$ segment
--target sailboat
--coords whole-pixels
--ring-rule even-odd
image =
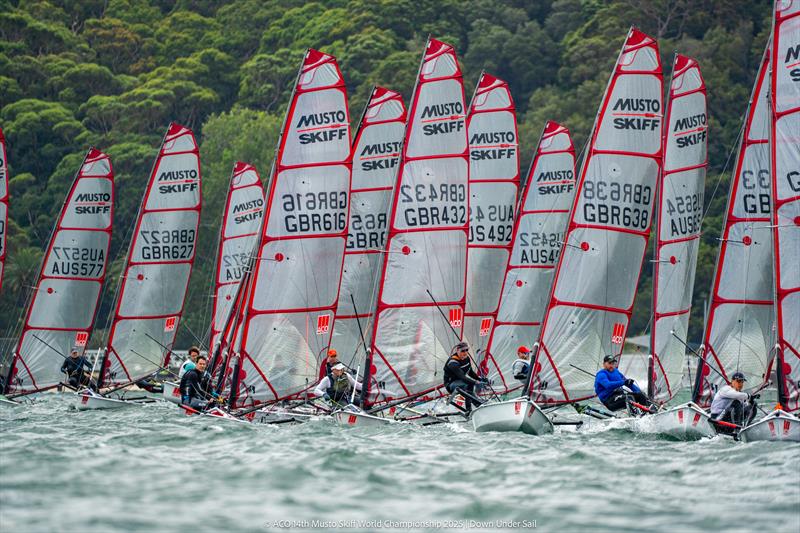
[[[229,409],[265,406],[284,400],[301,399],[316,382],[322,352],[328,349],[337,302],[346,243],[351,181],[351,148],[346,88],[336,58],[310,48],[303,58],[285,120],[271,177],[263,224],[256,255],[243,292],[232,334],[232,356],[227,359],[225,388]]]
[[[549,120],[543,130],[529,170],[513,233],[513,249],[505,267],[505,274],[497,319],[491,334],[488,353],[481,364],[488,369],[488,377],[496,383],[495,390],[508,393],[519,389],[522,385],[513,379],[511,368],[518,346],[534,342],[539,338],[541,322],[545,312],[558,259],[560,255],[575,190],[575,151],[568,128]],[[484,404],[472,413],[473,427],[478,431],[502,430],[508,424],[508,430],[517,430],[520,424],[519,418],[524,402],[512,400],[513,409],[506,407],[493,408],[491,403]],[[503,414],[511,414],[507,419]]]
[[[657,41],[632,27],[619,55],[599,110],[590,140],[589,152],[583,162],[567,229],[539,339],[536,357],[532,363],[527,389],[522,398],[509,402],[490,404],[495,413],[486,412],[486,419],[516,419],[518,430],[536,435],[553,431],[552,423],[539,405],[551,407],[588,399],[594,396],[594,374],[606,354],[620,355],[630,317],[650,230],[651,216],[661,161],[662,99],[662,71]],[[509,430],[513,425],[506,424],[498,430]]]
[[[800,442],[800,419],[795,415],[800,409],[800,274],[797,267],[800,262],[800,149],[800,33],[800,3],[783,0],[776,0],[775,5],[769,89],[769,154],[770,184],[773,202],[771,215],[772,247],[774,254],[774,280],[776,340],[775,369],[779,407],[760,420],[741,430],[739,437],[744,441],[775,440]]]
[[[486,371],[486,353],[491,332],[497,315],[503,279],[498,273],[504,269],[511,253],[514,216],[519,186],[519,163],[518,134],[514,104],[507,82],[483,72],[480,76],[467,116],[470,159],[469,182],[469,212],[470,230],[468,242],[467,282],[463,337],[470,345],[479,365]]]
[[[7,236],[8,214],[9,205],[8,184],[9,176],[8,171],[6,147],[6,141],[2,129],[0,129],[0,293],[2,290],[2,285],[5,262],[6,262],[7,248],[6,244]]]
[[[122,390],[168,366],[172,347],[182,313],[194,259],[201,208],[201,179],[198,147],[192,130],[172,122],[164,138],[141,204],[116,300],[107,345],[104,351],[96,390],[86,389],[79,394],[78,409],[112,409],[135,404],[122,399],[107,397],[111,392]],[[103,386],[108,389],[101,395]]]
[[[464,323],[465,290],[467,267],[469,164],[465,100],[461,71],[453,47],[430,37],[424,51],[410,108],[396,188],[397,193],[392,208],[371,341],[365,364],[362,397],[363,411],[341,411],[335,414],[338,423],[349,425],[381,423],[386,419],[369,414],[412,399],[427,400],[442,396],[442,369],[453,345],[459,341]]]
[[[369,343],[379,280],[382,268],[388,228],[388,219],[394,196],[394,191],[405,127],[406,111],[401,94],[381,87],[375,87],[365,108],[353,145],[353,164],[348,235],[335,321],[333,327],[331,346],[344,356],[352,359],[359,355],[363,359],[365,346]]]
[[[26,308],[24,321],[5,380],[5,394],[17,397],[53,389],[63,385],[64,375],[60,367],[74,350],[83,356],[88,345],[106,274],[114,210],[114,176],[109,156],[93,148],[87,153],[68,192],[54,227],[37,279]]]
[[[236,162],[232,170],[219,235],[214,284],[212,320],[209,346],[211,350],[208,372],[213,375],[223,359],[222,355],[226,348],[226,330],[231,326],[235,302],[243,278],[250,264],[250,260],[255,251],[264,210],[264,191],[260,177],[255,167],[243,162]],[[179,382],[165,381],[163,393],[164,398],[175,403],[180,403]]]
[[[647,385],[648,397],[662,405],[674,397],[682,381],[686,358],[684,340],[687,336],[703,211],[703,195],[707,164],[707,134],[708,128],[706,90],[698,63],[693,59],[676,53],[673,67],[663,144],[664,163],[657,191],[657,203],[651,341]],[[681,438],[697,438],[716,435],[716,431],[709,421],[709,415],[697,405],[690,402],[655,414],[646,421],[647,429]]]

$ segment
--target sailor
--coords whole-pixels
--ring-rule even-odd
[[[87,385],[91,381],[91,376],[85,369],[91,370],[91,366],[84,356],[81,356],[78,348],[72,348],[69,358],[65,359],[61,367],[61,372],[67,374],[67,382],[71,387],[76,388],[83,385]]]
[[[472,367],[469,355],[469,345],[465,342],[460,342],[454,346],[449,357],[444,366],[444,373],[443,382],[448,392],[453,396],[457,393],[461,394],[465,402],[465,413],[471,412],[473,403],[480,406],[483,402],[474,395],[475,387],[480,384],[488,383],[487,379],[479,377]]]
[[[616,367],[617,363],[615,356],[611,355],[606,355],[603,360],[603,369],[597,372],[595,379],[594,389],[598,397],[605,407],[611,411],[616,411],[625,408],[627,405],[626,397],[631,397],[640,404],[652,409],[651,402],[635,383],[633,379],[626,378]]]
[[[332,348],[328,350],[326,359],[325,359],[320,367],[319,375],[319,379],[330,376],[332,367],[339,363],[337,351]]]
[[[743,426],[749,425],[756,414],[756,408],[755,399],[759,395],[753,396],[742,391],[746,379],[743,373],[737,371],[732,375],[730,384],[722,387],[715,393],[710,409],[710,413],[713,420],[728,422]]]
[[[529,357],[530,359],[530,351],[526,346],[522,345],[517,349],[517,358],[512,365],[512,371],[514,378],[521,382],[523,385],[527,382],[530,365]]]
[[[195,367],[187,371],[181,379],[180,383],[181,403],[194,409],[201,410],[207,406],[210,395],[206,392],[208,383],[208,376],[204,374],[207,366],[207,361],[205,357],[198,355],[195,363]]]
[[[322,378],[313,391],[314,397],[321,397],[335,404],[340,404],[344,405],[350,403],[353,387],[358,391],[362,391],[362,384],[345,371],[345,366],[341,363],[336,363],[331,369],[331,374]]]
[[[178,376],[181,380],[188,370],[195,368],[197,359],[200,354],[199,348],[193,345],[188,351],[188,357],[182,364],[179,371]]]

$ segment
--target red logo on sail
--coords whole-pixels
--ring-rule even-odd
[[[87,343],[89,335],[88,332],[82,331],[78,331],[80,332],[76,332],[75,341],[75,346],[80,347],[85,347]]]
[[[172,317],[167,317],[165,321],[164,331],[166,332],[170,332],[175,330],[176,325],[177,321],[177,317],[175,316],[170,316]]]
[[[449,310],[449,323],[454,327],[461,327],[463,322],[463,309],[459,308],[454,308]]]
[[[480,331],[479,336],[484,337],[488,335],[491,328],[492,323],[492,319],[490,318],[484,318],[481,322]]]
[[[624,339],[625,329],[625,325],[622,323],[615,323],[613,327],[613,331],[612,335],[611,340],[613,344],[622,344]]]
[[[317,335],[321,335],[329,331],[330,321],[330,314],[320,314],[317,319]]]

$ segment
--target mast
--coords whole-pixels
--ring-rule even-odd
[[[708,128],[706,90],[699,66],[694,59],[676,54],[673,67],[663,144],[664,163],[657,190],[657,223],[655,247],[653,300],[652,304],[651,355],[648,368],[648,397],[662,404],[672,398],[680,385],[684,370],[685,348],[683,344],[687,337],[704,204],[703,197],[707,163],[707,132]]]
[[[261,403],[293,397],[316,382],[319,354],[329,346],[331,329],[334,319],[346,243],[351,177],[350,138],[346,88],[336,60],[333,56],[309,49],[303,60],[286,116],[267,197],[266,213],[260,238],[258,254],[235,336],[240,371],[236,378],[245,394],[240,400]]]
[[[769,226],[771,222],[771,204],[768,136],[769,132],[768,86],[769,46],[764,54],[749,103],[737,156],[735,171],[732,177],[712,289],[707,325],[704,334],[702,357],[696,375],[693,401],[703,406],[708,406],[719,387],[727,383],[734,372],[741,371],[751,380],[758,379],[767,380],[772,356],[774,313],[772,239]]]
[[[369,344],[379,279],[384,259],[389,213],[392,203],[406,119],[406,109],[400,94],[380,87],[375,87],[365,108],[353,145],[353,165],[348,234],[336,315],[331,344],[344,357],[354,356],[363,346],[359,325],[367,337],[364,341]]]
[[[391,213],[385,260],[383,264],[370,352],[366,363],[364,405],[435,391],[442,384],[440,372],[453,345],[459,340],[464,316],[468,227],[468,148],[465,121],[465,99],[461,73],[454,48],[429,37],[421,63],[407,123],[400,170]]]
[[[481,73],[469,110],[467,125],[469,144],[469,189],[470,193],[467,285],[463,338],[468,341],[473,349],[477,359],[485,359],[489,339],[498,310],[503,280],[498,274],[507,264],[511,252],[514,217],[520,178],[519,163],[518,134],[514,103],[507,83],[486,73]]]
[[[771,112],[770,129],[771,149],[770,153],[771,183],[774,202],[772,217],[774,253],[777,348],[777,374],[779,401],[785,411],[797,411],[800,407],[800,268],[800,159],[800,1],[777,0],[775,6],[769,99]]]
[[[546,309],[557,262],[560,255],[575,190],[575,150],[568,128],[548,120],[542,133],[529,170],[514,228],[511,254],[505,266],[505,273],[497,318],[491,334],[488,353],[483,363],[489,370],[489,377],[496,383],[493,387],[499,394],[501,390],[507,392],[519,388],[520,384],[509,374],[519,346],[532,344],[539,338],[541,323]]]
[[[88,344],[96,314],[106,273],[112,229],[114,196],[114,177],[109,156],[92,148],[86,155],[66,196],[45,254],[25,317],[23,328],[16,346],[7,381],[6,392],[25,394],[49,389],[60,384],[63,378],[60,368],[73,349],[84,352]]]
[[[261,180],[254,166],[242,162],[236,162],[232,171],[220,233],[217,257],[210,347],[212,351],[212,362],[209,372],[213,373],[218,359],[218,355],[224,348],[224,333],[233,313],[235,300],[245,272],[249,265],[257,243],[264,205],[264,192]]]
[[[189,280],[195,256],[195,246],[201,210],[201,178],[199,154],[193,131],[172,122],[165,136],[155,163],[141,204],[123,273],[123,279],[118,293],[110,332],[98,387],[134,382],[150,375],[167,365],[182,313]]]
[[[6,141],[1,127],[0,130],[0,293],[2,290],[2,284],[7,252],[7,233],[9,201],[8,188],[8,179],[9,179],[6,148]]]
[[[663,80],[657,41],[631,27],[612,74],[595,123],[587,156],[583,161],[563,250],[559,260],[528,389],[531,396],[538,402],[574,401],[594,396],[593,372],[600,368],[603,355],[621,353],[634,303],[635,295],[649,236],[655,189],[661,163],[662,99]]]

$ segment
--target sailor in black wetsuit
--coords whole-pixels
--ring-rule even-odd
[[[181,403],[194,409],[201,410],[205,408],[209,402],[209,394],[206,392],[208,384],[208,376],[204,374],[207,366],[207,360],[203,355],[197,357],[195,368],[187,371],[181,379],[179,388],[181,395]]]
[[[447,391],[451,393],[451,398],[457,393],[461,394],[465,401],[465,413],[471,412],[473,403],[480,405],[483,403],[474,396],[474,391],[477,384],[488,383],[488,380],[479,377],[472,367],[469,356],[469,345],[465,342],[460,342],[453,349],[450,356],[444,366],[444,376],[443,381]]]
[[[91,378],[89,373],[85,370],[91,371],[91,366],[85,357],[81,356],[78,349],[73,349],[70,354],[69,358],[65,359],[61,367],[61,372],[67,374],[67,382],[71,387],[76,388],[89,383]]]

